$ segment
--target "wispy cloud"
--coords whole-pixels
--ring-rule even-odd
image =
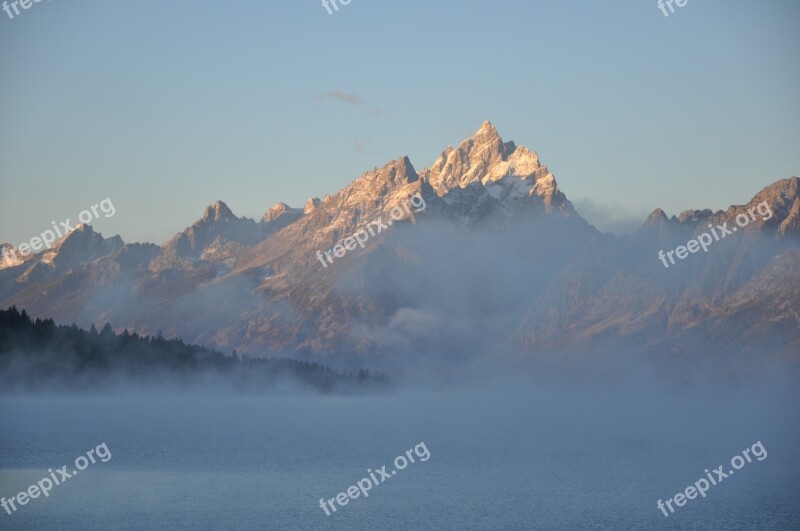
[[[314,98],[318,101],[330,101],[341,102],[354,107],[362,107],[375,116],[379,118],[385,115],[381,109],[377,107],[371,107],[367,106],[361,97],[356,94],[348,93],[340,91],[334,91],[323,95],[319,95]]]
[[[358,95],[339,91],[334,91],[324,95],[319,95],[315,98],[320,101],[330,100],[335,101],[340,101],[346,103],[350,105],[357,106],[363,105],[363,101]]]
[[[629,235],[636,231],[644,222],[647,216],[647,212],[641,210],[637,211],[632,211],[626,208],[618,206],[613,206],[596,202],[589,198],[573,200],[573,205],[582,217],[601,231],[610,232],[618,236]]]

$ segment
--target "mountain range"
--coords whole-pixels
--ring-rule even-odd
[[[175,337],[212,348],[258,356],[279,355],[341,367],[374,367],[392,370],[417,366],[455,368],[479,359],[517,363],[626,356],[644,359],[665,370],[746,373],[754,363],[796,369],[800,356],[800,179],[792,177],[769,184],[748,201],[723,211],[693,210],[670,217],[657,208],[633,235],[619,237],[599,231],[582,218],[536,153],[502,139],[491,122],[484,122],[475,134],[418,172],[406,156],[365,173],[334,195],[309,199],[301,209],[277,203],[259,221],[237,217],[223,201],[208,206],[200,219],[162,245],[123,242],[118,236],[106,238],[82,224],[46,251],[17,262],[0,262],[0,307],[15,305],[33,316],[52,317],[57,323],[102,326],[108,321],[114,330]],[[760,219],[667,269],[657,257],[659,250],[672,250],[715,225],[734,225],[736,216],[766,201],[774,216]],[[375,220],[391,220],[390,212],[415,194],[424,199],[425,210],[409,212],[325,268],[316,254],[330,249]]]

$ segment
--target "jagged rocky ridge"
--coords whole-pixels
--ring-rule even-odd
[[[157,330],[214,348],[259,354],[276,354],[341,366],[414,367],[420,364],[457,368],[474,359],[489,357],[521,361],[577,351],[612,356],[624,352],[671,366],[744,367],[754,359],[796,364],[800,350],[800,195],[797,177],[778,181],[759,192],[749,203],[722,211],[688,211],[670,218],[656,209],[634,236],[619,238],[599,232],[581,218],[536,153],[503,139],[488,121],[475,134],[455,148],[448,147],[430,167],[417,171],[406,156],[367,172],[335,194],[309,200],[302,209],[278,203],[258,221],[236,217],[222,201],[208,207],[200,220],[160,247],[150,244],[125,244],[117,237],[105,240],[86,225],[65,237],[53,250],[0,269],[0,307],[15,304],[31,313],[85,326],[110,322],[115,327],[153,335]],[[683,244],[711,223],[721,223],[766,200],[775,215],[667,270],[656,257],[658,251]],[[425,211],[412,213],[325,269],[314,255],[338,243],[415,194],[425,199]]]

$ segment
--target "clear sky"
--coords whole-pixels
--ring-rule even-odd
[[[638,218],[659,206],[671,214],[690,208],[722,208],[746,201],[768,183],[800,173],[800,3],[796,0],[730,1],[692,0],[666,18],[653,0],[354,0],[332,16],[315,0],[168,1],[45,0],[12,19],[0,11],[0,242],[20,243],[110,196],[117,214],[93,224],[105,236],[120,234],[125,240],[161,243],[199,218],[205,206],[220,198],[238,215],[258,218],[276,201],[299,207],[309,197],[335,192],[363,172],[406,154],[418,169],[433,162],[441,150],[475,132],[485,118],[493,121],[504,138],[538,151],[568,197],[594,217]]]

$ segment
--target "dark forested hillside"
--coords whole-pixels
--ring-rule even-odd
[[[268,390],[280,384],[291,384],[326,392],[349,392],[386,389],[389,382],[384,374],[371,375],[367,370],[360,370],[357,375],[335,371],[322,365],[283,358],[258,358],[231,356],[199,346],[185,344],[182,340],[146,337],[128,333],[115,334],[107,323],[100,333],[93,327],[88,332],[75,326],[57,326],[52,319],[31,319],[26,312],[12,307],[7,310],[0,310],[0,386],[4,390],[41,389],[64,390],[102,390],[139,385],[225,386],[232,389],[251,390]]]

